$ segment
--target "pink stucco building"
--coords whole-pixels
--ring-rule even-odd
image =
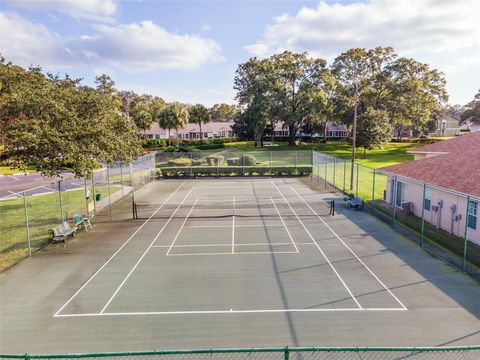
[[[435,143],[420,147],[410,152],[415,154],[415,160],[403,164],[391,166],[380,169],[388,178],[385,202],[402,210],[406,210],[421,218],[423,212],[426,221],[452,234],[463,237],[466,229],[468,240],[480,245],[480,133],[476,132],[456,138]]]

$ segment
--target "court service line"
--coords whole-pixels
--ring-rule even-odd
[[[222,244],[193,244],[179,245],[175,245],[173,248],[206,247],[230,247],[232,243],[226,243]],[[290,242],[287,242],[283,243],[236,243],[235,246],[263,246],[282,245],[280,246],[288,245],[292,245],[292,243]],[[168,245],[153,245],[152,248],[167,248],[170,246]],[[297,243],[300,245],[315,245],[314,243],[310,242],[306,243]]]
[[[281,195],[302,226],[309,236],[314,243],[315,243],[317,248],[321,253],[338,278],[359,308],[364,309],[355,297],[343,279],[337,271],[322,249],[312,235],[305,225],[301,220],[293,208],[280,190],[277,186],[272,180],[273,185]]]
[[[173,217],[193,190],[191,188],[188,192],[167,221],[160,230],[147,248],[123,280],[109,299],[105,305],[99,313],[103,313],[108,306],[126,282],[131,275],[153,245],[163,231],[170,222]]]
[[[153,212],[150,216],[121,246],[110,258],[106,260],[102,266],[79,288],[68,300],[54,315],[54,317],[58,315],[72,300],[76,297],[105,266],[120,252],[130,241],[152,218],[170,199],[185,183],[185,180],[177,187],[175,191],[171,193],[169,197]]]
[[[298,252],[294,251],[273,251],[255,252],[251,251],[249,252],[237,252],[233,253],[229,252],[225,252],[205,253],[185,253],[171,254],[168,256],[212,256],[223,255],[227,255],[231,256],[232,255],[244,255],[275,254],[298,254]]]
[[[235,253],[234,249],[235,243],[235,197],[233,197],[233,207],[232,224],[232,238],[231,249],[231,253],[233,254]]]
[[[373,311],[378,312],[405,311],[403,308],[332,308],[321,308],[319,309],[269,309],[247,310],[223,310],[175,311],[132,312],[127,312],[119,313],[121,312],[103,313],[88,313],[66,314],[58,315],[58,317],[89,317],[112,316],[126,316],[159,315],[187,315],[220,314],[240,314],[257,313],[261,314],[276,313],[310,312],[312,313],[317,312],[352,312]]]
[[[198,200],[198,197],[194,202],[187,215],[181,225],[176,235],[167,251],[165,255],[168,256],[171,250],[179,236],[188,219]]]
[[[242,227],[280,227],[284,226],[280,224],[274,225],[276,224],[250,224],[252,225],[246,224],[238,224],[239,223],[235,224],[235,228]],[[231,225],[187,225],[183,228],[231,228]]]
[[[406,306],[401,302],[397,296],[393,294],[393,293],[378,277],[363,261],[345,242],[318,214],[302,197],[293,187],[290,187],[293,192],[302,200],[317,217],[332,233],[348,250],[367,270],[382,286],[405,310],[407,310]]]
[[[291,235],[291,234],[286,225],[275,203],[272,197],[270,197],[270,199],[285,229],[291,241],[294,246],[297,253],[299,253],[298,247],[297,246]]]

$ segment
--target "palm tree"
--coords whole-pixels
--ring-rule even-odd
[[[175,102],[170,104],[161,110],[159,117],[159,126],[168,130],[169,146],[170,144],[170,129],[176,129],[177,139],[177,147],[179,146],[179,142],[178,131],[179,128],[184,128],[187,126],[189,115],[187,108],[183,105]]]
[[[199,125],[200,131],[200,135],[201,139],[203,139],[203,135],[202,126],[203,123],[207,123],[211,121],[211,117],[209,112],[208,109],[204,106],[200,104],[196,104],[189,109],[190,117],[189,121],[192,123]]]

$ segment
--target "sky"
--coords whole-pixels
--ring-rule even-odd
[[[211,105],[221,102],[234,103],[235,94],[233,82],[237,65],[254,56],[262,58],[282,50],[307,51],[313,56],[325,58],[329,63],[342,52],[354,47],[372,48],[378,46],[393,46],[400,56],[411,57],[445,73],[451,104],[465,104],[472,100],[480,85],[480,0],[423,0],[301,1],[288,0],[264,1],[246,0],[242,1],[86,0],[0,0],[0,55],[20,66],[40,66],[46,71],[83,79],[84,84],[92,86],[96,75],[107,73],[114,79],[117,88],[160,96],[166,100]]]

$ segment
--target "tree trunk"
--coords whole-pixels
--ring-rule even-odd
[[[368,149],[364,148],[364,159],[366,159],[367,155],[367,150]]]
[[[257,145],[257,139],[258,138],[254,137],[254,147],[257,147],[258,143]]]
[[[296,137],[295,130],[295,125],[293,124],[288,126],[290,135],[289,141],[289,145],[293,146],[296,145],[295,142]]]
[[[201,121],[199,124],[200,132],[200,139],[203,140],[203,136],[202,127]]]
[[[179,137],[178,128],[176,128],[176,132],[177,142],[176,148],[178,151],[179,147]]]
[[[171,146],[171,129],[168,129],[168,146]]]

